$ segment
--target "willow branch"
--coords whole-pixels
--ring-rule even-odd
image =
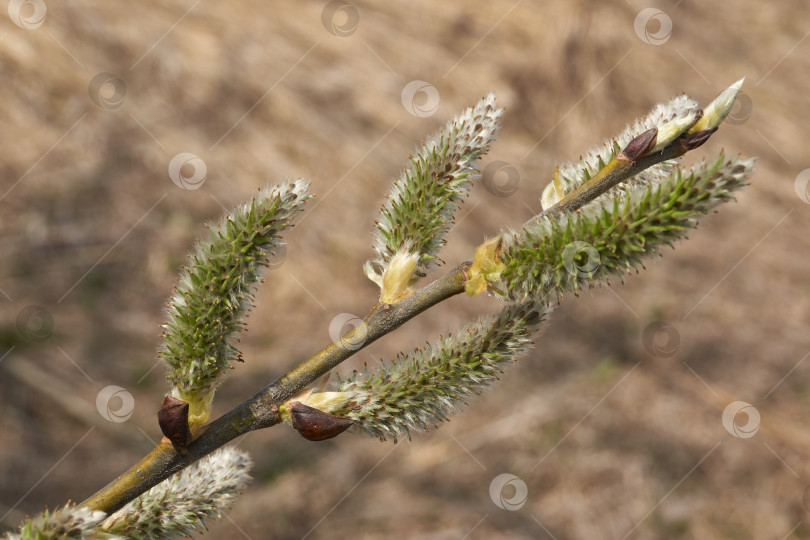
[[[634,176],[646,169],[661,162],[677,158],[702,144],[713,134],[715,129],[709,133],[701,132],[698,136],[686,134],[676,139],[658,152],[651,152],[636,159],[631,154],[628,158],[628,151],[637,139],[642,139],[644,134],[635,139],[617,156],[613,159],[590,180],[567,195],[555,205],[544,212],[547,216],[556,216],[566,212],[572,212],[580,208],[625,180]]]
[[[436,304],[463,291],[469,262],[465,262],[444,276],[393,305],[385,304],[377,305],[366,318],[363,325],[359,325],[345,334],[340,341],[358,344],[350,348],[331,343],[312,357],[235,408],[201,429],[198,435],[181,454],[170,443],[163,441],[131,469],[86,500],[80,505],[109,513],[114,512],[145,491],[237,437],[248,432],[279,424],[278,406],[361,349]]]
[[[350,330],[336,343],[331,343],[316,354],[227,413],[199,430],[195,438],[181,453],[165,439],[146,456],[126,472],[83,502],[81,506],[110,513],[119,509],[142,493],[239,436],[252,431],[272,426],[280,422],[278,411],[279,406],[361,349],[392,331],[429,308],[463,291],[472,260],[468,260],[432,283],[415,291],[394,304],[377,304],[361,324]],[[679,137],[660,151],[647,154],[635,160],[627,159],[627,153],[620,154],[589,181],[541,214],[552,217],[579,209],[621,182],[658,163],[680,156],[705,141],[710,133],[697,143],[693,135]],[[353,343],[352,347],[342,347],[340,343]]]

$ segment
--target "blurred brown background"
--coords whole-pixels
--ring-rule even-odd
[[[465,2],[461,8],[427,1],[382,7],[374,3],[157,1],[133,3],[12,1],[0,22],[0,122],[0,499],[1,531],[15,527],[26,515],[88,496],[148,452],[160,435],[155,417],[168,383],[154,357],[165,301],[187,250],[207,221],[267,183],[308,175],[318,196],[289,236],[286,259],[268,274],[241,346],[247,361],[230,374],[215,403],[215,415],[224,412],[329,342],[329,323],[340,313],[363,315],[376,299],[377,289],[362,274],[380,201],[419,140],[492,89],[507,109],[498,143],[482,163],[508,162],[520,175],[513,194],[477,185],[461,210],[443,255],[450,265],[467,258],[477,244],[503,226],[517,226],[539,209],[539,197],[554,167],[615,133],[654,104],[684,91],[704,104],[744,74],[744,94],[719,133],[695,154],[712,157],[721,150],[759,157],[753,184],[681,243],[624,283],[569,299],[558,309],[532,353],[511,369],[496,386],[435,432],[395,445],[348,434],[326,443],[309,443],[283,425],[237,441],[255,459],[254,484],[207,536],[211,538],[680,538],[810,538],[810,401],[808,240],[810,21],[803,1],[761,2]],[[456,298],[432,310],[356,356],[342,371],[395,356],[498,307],[493,298]],[[523,508],[502,510],[490,498],[490,482],[502,473],[514,474],[529,488]],[[722,424],[722,412],[733,401],[747,402],[760,416],[758,432],[735,438]],[[204,163],[206,179],[192,191],[176,186],[167,172],[171,159],[183,151],[200,157],[182,170],[189,177]],[[126,421],[108,421],[96,410],[97,395],[111,384],[124,389],[107,404],[113,412],[125,408],[126,391],[134,397],[134,411]],[[420,117],[403,106],[403,89],[414,79],[432,85],[440,97],[435,110],[424,91],[407,102]]]

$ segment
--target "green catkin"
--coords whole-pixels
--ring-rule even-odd
[[[128,538],[136,540],[154,540],[187,537],[206,531],[205,521],[219,519],[223,509],[229,507],[250,481],[249,473],[252,463],[247,454],[232,447],[226,447],[218,450],[147,491],[105,520],[100,529],[119,538]]]
[[[490,93],[476,104],[450,120],[442,130],[427,138],[396,181],[386,199],[376,226],[374,245],[376,256],[365,264],[366,275],[381,287],[384,272],[391,259],[400,251],[417,255],[418,259],[412,283],[439,261],[437,253],[444,244],[446,235],[452,225],[454,213],[479,173],[477,163],[480,157],[487,153],[498,129],[503,110],[496,107],[494,94]]]
[[[754,159],[728,158],[721,154],[715,162],[698,164],[685,173],[678,169],[673,170],[665,179],[658,182],[623,187],[621,193],[609,192],[574,213],[550,219],[543,217],[532,221],[519,231],[504,234],[501,261],[505,267],[500,276],[511,300],[540,299],[549,303],[557,303],[566,291],[576,293],[581,289],[638,268],[644,259],[656,254],[662,245],[671,245],[697,224],[698,218],[722,203],[733,199],[733,192],[745,185],[754,165]],[[596,253],[595,268],[586,261]],[[581,272],[576,268],[581,265],[588,267]]]
[[[243,319],[251,307],[256,286],[271,256],[281,243],[280,233],[291,226],[294,219],[310,197],[307,191],[309,182],[304,179],[260,191],[253,201],[236,209],[217,224],[210,225],[207,239],[198,243],[189,258],[188,266],[182,270],[168,309],[164,332],[164,344],[159,353],[170,369],[168,377],[174,386],[173,395],[190,403],[190,421],[197,424],[206,419],[212,395],[222,373],[235,361],[241,361],[241,355],[232,342],[236,334],[244,328]]]
[[[352,393],[352,398],[343,409],[334,413],[354,419],[361,430],[371,435],[384,439],[410,435],[411,431],[424,431],[445,420],[468,398],[478,393],[486,386],[496,380],[503,370],[531,345],[531,334],[552,310],[530,301],[508,305],[496,315],[470,324],[454,335],[407,355],[400,355],[395,362],[375,371],[355,372],[340,384],[338,391]]]
[[[107,516],[104,512],[91,510],[73,505],[69,503],[52,511],[46,510],[38,515],[26,520],[18,533],[7,533],[2,537],[7,540],[40,540],[75,539],[96,539],[107,538],[99,534],[94,528]],[[122,537],[115,536],[111,538],[117,539]]]
[[[608,163],[633,139],[647,130],[653,128],[660,128],[670,122],[682,118],[699,109],[698,103],[687,96],[683,95],[672,98],[667,102],[656,105],[648,114],[629,125],[622,132],[612,139],[592,148],[576,161],[565,163],[559,167],[559,179],[560,197],[568,194],[592,178]],[[664,161],[647,169],[635,177],[627,180],[631,184],[652,179],[659,179],[669,173],[674,165],[674,161]]]
[[[543,213],[520,229],[486,243],[486,278],[481,285],[509,303],[496,315],[473,322],[456,333],[374,370],[357,371],[339,383],[338,392],[304,392],[299,399],[328,412],[353,419],[360,430],[385,440],[432,428],[497,379],[500,373],[532,345],[531,337],[566,292],[574,292],[638,268],[644,259],[657,255],[662,245],[673,245],[704,214],[733,198],[733,192],[745,185],[755,161],[721,155],[716,161],[698,164],[684,173],[671,161],[659,163],[607,191],[577,211],[549,218]],[[240,355],[231,341],[241,329],[262,271],[280,242],[280,233],[289,228],[309,197],[307,180],[299,180],[261,191],[255,199],[209,229],[208,240],[198,243],[170,301],[160,356],[169,366],[174,395],[190,403],[189,421],[192,426],[206,421],[219,377]],[[502,114],[492,93],[451,121],[422,146],[389,193],[376,229],[375,258],[365,264],[366,275],[389,290],[380,297],[396,301],[436,260],[457,208],[477,173],[477,160],[489,149]],[[148,490],[108,518],[103,512],[67,505],[26,520],[18,533],[6,533],[9,539],[153,539],[186,536],[204,531],[206,519],[217,519],[249,481],[250,459],[242,451],[223,447]],[[661,146],[680,139],[682,128],[699,135],[712,132],[731,108],[742,83],[742,79],[718,96],[698,121],[689,128],[696,104],[684,96],[659,106],[616,138],[560,169],[543,206],[592,178],[636,135],[654,127],[662,137]]]

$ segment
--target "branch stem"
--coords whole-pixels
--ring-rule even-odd
[[[392,305],[380,304],[374,307],[363,322],[345,334],[338,343],[332,342],[319,352],[235,408],[199,430],[195,439],[182,453],[164,439],[146,456],[126,472],[79,505],[96,510],[113,513],[147,490],[242,434],[279,424],[278,406],[367,345],[399,327],[407,321],[438,303],[464,291],[469,260],[437,280]]]
[[[572,212],[580,208],[623,181],[636,175],[647,168],[666,160],[674,159],[683,155],[686,151],[684,145],[685,137],[680,137],[658,152],[646,154],[635,161],[622,160],[615,157],[592,178],[567,195],[547,211],[547,215],[554,216],[559,215],[565,212]]]
[[[192,443],[180,453],[165,439],[145,457],[126,472],[79,505],[110,513],[115,512],[147,490],[239,436],[252,431],[272,426],[279,423],[278,407],[362,348],[394,330],[412,318],[440,302],[463,292],[472,260],[468,260],[437,280],[407,296],[395,304],[377,304],[362,323],[346,333],[337,343],[332,342],[319,352],[224,415],[198,430]],[[574,212],[626,179],[657,163],[683,155],[689,147],[685,143],[684,137],[680,137],[659,152],[651,153],[632,161],[614,159],[590,180],[541,214],[553,218],[565,212]]]

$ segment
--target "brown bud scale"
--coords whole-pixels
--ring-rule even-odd
[[[632,162],[645,155],[655,146],[657,140],[658,128],[651,128],[630,141],[617,157],[618,160]]]
[[[690,151],[704,144],[718,128],[716,127],[708,130],[701,130],[687,135],[682,144],[685,150]]]
[[[181,450],[187,447],[192,439],[189,427],[188,420],[189,404],[182,400],[167,395],[158,414],[158,421],[162,432],[167,439],[177,448]]]
[[[330,439],[340,434],[353,425],[354,421],[349,418],[332,415],[315,408],[303,404],[299,402],[294,402],[290,409],[291,424],[299,433],[304,438],[311,441],[320,441]]]

